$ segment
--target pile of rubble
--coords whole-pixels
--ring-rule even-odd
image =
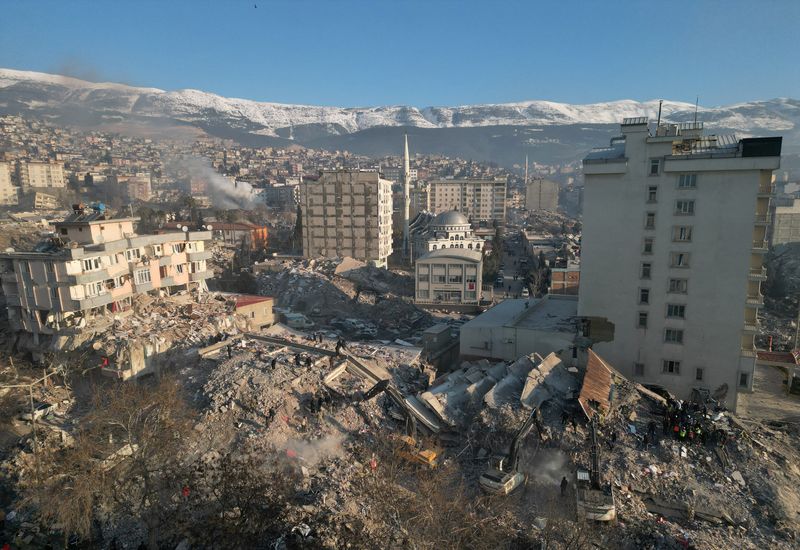
[[[352,318],[366,320],[376,325],[386,335],[405,338],[432,325],[431,315],[412,304],[413,280],[411,276],[402,272],[370,267],[349,259],[337,260],[304,260],[287,263],[285,268],[276,272],[261,272],[258,276],[258,294],[275,296],[276,306],[311,316],[318,325],[332,326],[332,321]]]

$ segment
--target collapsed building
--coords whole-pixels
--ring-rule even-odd
[[[18,344],[36,351],[46,349],[58,350],[68,346],[70,340],[85,329],[98,330],[112,323],[114,318],[129,314],[136,296],[168,294],[181,290],[205,290],[205,280],[213,275],[206,263],[212,252],[205,247],[212,235],[207,231],[172,232],[150,235],[138,235],[134,230],[135,218],[112,218],[101,203],[91,206],[75,205],[72,213],[64,220],[54,224],[55,232],[28,252],[8,250],[0,256],[0,274],[11,328],[19,333]]]

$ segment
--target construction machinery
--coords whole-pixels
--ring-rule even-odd
[[[601,483],[599,448],[597,433],[597,419],[595,414],[591,419],[590,426],[591,464],[590,469],[578,468],[576,475],[576,489],[577,511],[578,518],[600,521],[614,521],[616,517],[615,495],[611,483],[605,484]]]
[[[479,484],[485,490],[492,493],[507,495],[527,483],[527,475],[519,470],[519,453],[522,443],[535,424],[541,438],[544,430],[541,422],[539,408],[534,408],[531,414],[514,436],[507,455],[494,456],[489,467],[479,478]]]
[[[401,443],[400,447],[397,451],[397,455],[412,463],[419,464],[431,468],[436,468],[438,465],[438,453],[431,449],[427,449],[423,448],[417,438],[417,421],[402,395],[396,388],[391,385],[387,385],[382,389],[390,399],[399,409],[402,414],[406,429],[406,434],[402,435],[398,438]]]

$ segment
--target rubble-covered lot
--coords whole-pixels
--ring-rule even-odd
[[[18,419],[26,405],[27,391],[4,393],[6,420],[2,468],[5,539],[15,547],[30,548],[61,544],[65,528],[69,539],[91,548],[239,548],[537,548],[543,540],[551,548],[793,548],[797,547],[800,474],[794,460],[800,437],[796,424],[764,424],[712,409],[692,413],[706,425],[727,435],[723,441],[679,441],[662,429],[664,401],[622,379],[616,380],[611,407],[601,423],[601,475],[615,487],[618,521],[610,525],[575,521],[574,470],[589,463],[586,420],[576,398],[584,373],[550,357],[527,356],[509,364],[480,361],[438,378],[420,362],[418,349],[365,343],[348,345],[347,351],[366,371],[352,368],[346,355],[336,355],[333,341],[316,343],[284,330],[272,340],[238,337],[214,357],[177,364],[162,382],[97,383],[93,393],[65,387],[56,377],[50,386],[35,385],[35,400],[59,402],[58,410],[37,421],[38,468],[28,421]],[[523,443],[521,468],[528,476],[528,485],[507,497],[483,494],[476,482],[493,454],[505,452],[514,433],[537,405],[542,411],[544,433],[531,433]],[[387,393],[367,394],[385,372],[393,387],[440,426],[431,431],[419,420],[418,446],[436,451],[440,463],[433,470],[409,460],[402,412]],[[63,512],[74,508],[90,519],[82,532],[79,517]],[[558,492],[562,476],[570,481],[566,497]],[[46,502],[63,502],[56,515]],[[15,381],[25,381],[24,368]]]
[[[334,321],[352,318],[370,322],[377,326],[380,337],[407,338],[420,332],[432,324],[431,315],[413,305],[414,282],[412,277],[405,272],[369,267],[350,259],[338,260],[307,260],[291,262],[278,272],[262,272],[258,277],[259,294],[275,297],[275,306],[308,315],[319,327],[335,328]]]

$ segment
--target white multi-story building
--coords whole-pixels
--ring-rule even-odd
[[[19,188],[13,185],[11,178],[11,165],[7,162],[0,162],[0,206],[6,206],[17,205],[19,201]]]
[[[794,199],[791,205],[781,206],[775,207],[771,241],[773,246],[800,242],[800,199]]]
[[[530,211],[537,211],[542,210],[554,212],[558,210],[559,187],[558,183],[553,181],[542,178],[534,178],[527,182],[525,202],[525,207]]]
[[[493,221],[504,222],[506,214],[506,196],[507,178],[497,178],[493,179],[447,179],[430,181],[428,186],[429,194],[428,198],[430,210],[436,214],[457,209],[469,218],[472,222],[485,221]]]
[[[66,181],[63,168],[63,163],[59,162],[25,161],[20,161],[18,166],[19,174],[19,180],[22,187],[63,188],[66,186]]]
[[[759,285],[767,278],[762,259],[767,250],[770,199],[773,192],[772,173],[780,164],[781,138],[754,138],[737,140],[731,136],[703,135],[702,124],[660,125],[652,135],[646,117],[624,120],[620,137],[611,140],[611,147],[591,152],[583,161],[585,181],[579,315],[586,319],[585,333],[594,341],[594,350],[633,380],[661,385],[684,399],[695,389],[705,390],[735,408],[737,391],[751,388],[756,355],[753,340],[758,329],[757,310],[764,303]]]
[[[434,305],[438,307],[447,306],[478,306],[481,297],[482,253],[478,251],[458,248],[441,248],[428,252],[415,262],[415,303],[419,304]]]
[[[322,172],[318,181],[304,181],[300,187],[300,204],[302,212],[303,244],[304,256],[311,258],[318,257],[332,258],[349,256],[382,267],[386,267],[388,257],[392,251],[392,182],[380,178],[377,171],[365,170],[330,170]]]

